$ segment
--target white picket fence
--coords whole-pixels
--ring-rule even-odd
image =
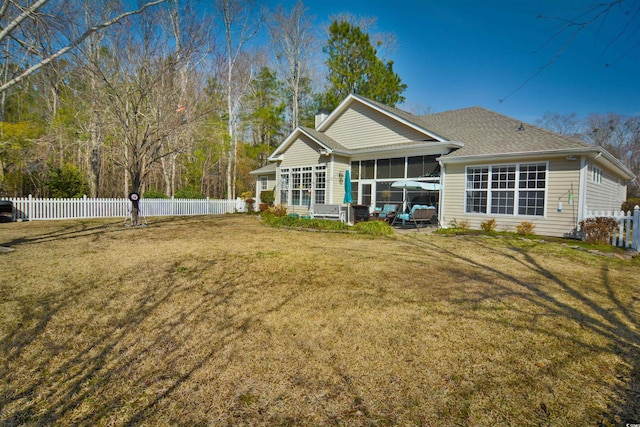
[[[131,201],[125,198],[119,199],[94,198],[35,198],[29,195],[29,197],[19,198],[5,198],[13,203],[13,221],[20,220],[24,221],[114,217],[126,217],[130,215]],[[241,199],[231,199],[227,200],[211,199],[146,199],[142,198],[139,205],[141,213],[144,217],[163,216],[216,215],[239,212],[246,212],[246,203]]]
[[[636,205],[633,211],[623,212],[625,211],[586,211],[585,215],[585,219],[599,217],[610,217],[618,220],[618,227],[613,233],[611,237],[611,244],[615,246],[630,248],[640,252],[640,206]]]

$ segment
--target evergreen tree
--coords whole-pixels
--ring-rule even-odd
[[[371,43],[369,35],[356,26],[344,21],[334,21],[329,28],[330,37],[327,44],[322,51],[329,55],[326,63],[328,67],[327,84],[326,90],[322,97],[320,107],[331,111],[350,93],[358,94],[394,107],[396,103],[404,101],[402,94],[407,87],[393,70],[393,61],[385,61],[377,56],[377,51]]]
[[[253,81],[250,88],[248,121],[251,127],[253,144],[277,145],[278,137],[282,132],[284,125],[284,112],[286,105],[282,100],[284,94],[282,84],[277,78],[275,73],[265,66],[260,71]]]

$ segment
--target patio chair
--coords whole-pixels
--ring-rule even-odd
[[[419,223],[438,224],[437,214],[437,210],[434,206],[420,205],[413,205],[409,213],[396,214],[391,225],[393,226],[399,220],[401,220],[403,226],[408,221],[412,221],[418,230],[419,228]]]
[[[387,222],[392,222],[399,209],[399,204],[384,204],[382,209],[378,211],[378,218],[381,219],[385,220]],[[380,208],[376,208],[377,211]]]

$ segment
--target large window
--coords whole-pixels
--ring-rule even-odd
[[[325,203],[326,195],[326,165],[316,165],[316,166],[288,168],[281,169],[280,174],[280,203],[298,206],[310,206],[311,202],[316,203]]]
[[[546,173],[546,163],[537,163],[533,164],[502,165],[475,167],[468,167],[466,173],[466,213],[488,213],[500,215],[520,215],[543,216],[545,203]]]

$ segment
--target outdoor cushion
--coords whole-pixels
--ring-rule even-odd
[[[418,209],[434,209],[436,208],[432,206],[422,205],[417,204],[412,206],[411,211],[410,213],[406,213],[398,214],[397,217],[399,219],[404,220],[406,221],[411,219],[414,212]]]
[[[384,218],[388,216],[391,213],[396,213],[398,209],[398,205],[396,204],[385,204],[382,209],[379,215],[381,217],[379,218]]]

